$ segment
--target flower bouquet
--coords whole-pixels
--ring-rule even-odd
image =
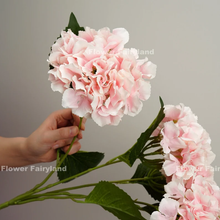
[[[90,152],[80,151],[72,155],[68,154],[76,138],[73,138],[69,150],[65,153],[57,149],[57,159],[56,170],[51,171],[44,180],[28,191],[0,205],[0,209],[13,205],[18,205],[36,201],[41,201],[49,199],[69,199],[77,203],[89,203],[99,205],[119,219],[124,220],[145,220],[140,212],[146,212],[150,214],[150,220],[192,220],[219,219],[220,213],[220,190],[213,178],[214,170],[211,164],[215,157],[210,145],[211,141],[209,135],[199,123],[197,118],[192,112],[190,108],[183,105],[165,105],[160,97],[160,110],[150,126],[142,133],[135,144],[123,154],[115,157],[103,164],[99,165],[105,154],[98,152]],[[50,66],[49,75],[52,90],[62,93],[62,107],[71,108],[73,113],[81,117],[92,118],[99,126],[110,125],[117,125],[124,115],[135,116],[142,110],[143,102],[150,97],[150,80],[154,78],[156,73],[156,65],[146,59],[138,60],[138,53],[136,49],[128,49],[123,46],[129,41],[129,33],[123,28],[117,28],[111,32],[108,27],[97,31],[88,27],[84,28],[79,25],[73,13],[71,13],[69,23],[52,46],[48,61]],[[133,176],[123,180],[111,181],[102,180],[97,183],[91,183],[55,190],[51,189],[56,186],[68,182],[101,168],[119,163],[126,163],[129,167],[133,166],[136,160],[141,160]],[[151,204],[131,198],[126,192],[119,188],[117,184],[140,184],[155,199],[155,203]],[[78,194],[76,190],[87,187],[94,187],[88,195]],[[46,185],[46,181],[57,171],[58,181],[54,183]]]

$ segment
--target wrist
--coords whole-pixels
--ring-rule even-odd
[[[25,163],[27,165],[36,164],[34,163],[39,163],[39,162],[36,157],[37,156],[34,156],[30,149],[29,142],[28,138],[22,138],[20,141],[21,145],[20,146],[20,154],[21,154],[23,159],[23,163]]]
[[[4,157],[0,157],[0,164],[1,166],[18,167],[25,166],[31,164],[30,160],[29,159],[25,154],[25,146],[26,138],[21,137],[9,138],[0,137],[0,154],[3,155],[4,155]]]

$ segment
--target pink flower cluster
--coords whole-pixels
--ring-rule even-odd
[[[116,125],[120,122],[121,118],[125,114],[132,116],[138,115],[142,108],[142,101],[147,100],[150,96],[151,87],[149,81],[156,75],[156,65],[151,62],[146,58],[142,60],[138,60],[138,53],[136,49],[127,49],[123,47],[129,41],[129,33],[123,28],[118,28],[110,32],[109,28],[104,28],[97,31],[86,26],[85,31],[79,31],[78,37],[70,30],[61,32],[61,36],[54,44],[48,61],[54,68],[48,72],[52,90],[63,93],[62,104],[64,108],[71,108],[73,113],[81,117],[86,117],[90,116],[98,125],[103,126],[107,124]]]
[[[164,119],[155,131],[153,135],[157,136],[158,134],[162,135],[162,139],[160,143],[163,149],[165,161],[163,165],[162,172],[166,177],[167,181],[167,185],[165,185],[165,191],[166,193],[159,206],[159,211],[153,212],[151,216],[150,220],[174,220],[178,218],[180,220],[213,220],[220,219],[220,189],[216,184],[213,177],[213,168],[211,164],[215,157],[210,145],[211,141],[208,134],[197,121],[197,117],[193,114],[190,108],[181,104],[177,106],[167,105],[164,110],[165,115]]]

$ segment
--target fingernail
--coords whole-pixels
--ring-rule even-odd
[[[74,127],[70,128],[70,135],[73,136],[77,135],[79,132],[79,131],[78,127]]]

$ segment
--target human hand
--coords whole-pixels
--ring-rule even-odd
[[[38,129],[33,132],[26,140],[24,145],[24,149],[25,157],[32,163],[46,162],[50,162],[56,159],[57,155],[56,149],[61,148],[65,152],[67,151],[73,138],[73,137],[77,135],[77,137],[69,153],[70,154],[76,153],[81,147],[81,146],[78,140],[82,138],[82,132],[85,128],[85,123],[86,119],[83,119],[81,126],[81,130],[79,132],[78,125],[79,127],[80,118],[77,116],[72,114],[71,109],[64,109],[55,112],[50,115],[41,125]]]

